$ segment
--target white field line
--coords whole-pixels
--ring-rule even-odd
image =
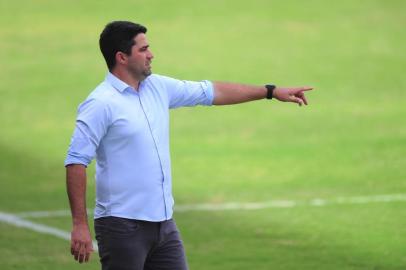
[[[175,205],[175,212],[201,211],[213,211],[236,210],[253,210],[271,208],[291,208],[299,206],[316,206],[318,207],[330,205],[351,204],[357,204],[380,203],[402,201],[406,201],[406,194],[387,194],[385,195],[357,196],[355,197],[339,197],[331,199],[321,199],[317,198],[305,201],[285,200],[275,200],[259,202],[253,202],[241,203],[237,202],[221,203],[216,204],[214,203],[195,204]],[[55,211],[42,211],[22,212],[14,215],[21,218],[32,218],[57,217],[70,216],[70,211],[66,210],[57,210]],[[92,209],[88,209],[88,213],[92,213]]]
[[[56,217],[64,217],[72,215],[70,210],[55,210],[53,211],[37,211],[25,212],[21,212],[14,215],[16,216],[24,218],[37,218]],[[91,213],[91,209],[87,209],[87,213]]]
[[[57,237],[60,238],[70,241],[71,236],[70,233],[62,230],[45,225],[29,221],[15,215],[10,214],[2,212],[0,212],[0,221],[17,227],[24,228],[44,234],[52,235]],[[93,247],[96,252],[97,250],[97,244],[94,240],[93,243]]]
[[[314,199],[305,201],[283,200],[276,200],[260,202],[239,203],[235,202],[216,204],[200,204],[178,205],[175,209],[176,212],[198,211],[213,211],[236,210],[253,210],[271,208],[292,208],[298,206],[307,206],[320,207],[329,205],[354,204],[383,203],[401,201],[406,201],[406,194],[389,194],[385,195],[360,196],[354,197],[341,197],[330,199]],[[24,212],[17,214],[12,214],[0,212],[0,221],[14,226],[24,228],[41,233],[51,235],[70,241],[70,233],[62,230],[45,225],[37,223],[24,219],[25,218],[37,218],[48,217],[69,216],[71,211],[65,210],[58,210],[56,211],[42,211]],[[97,250],[97,243],[93,240],[93,247],[96,252]]]
[[[277,200],[260,202],[242,203],[233,202],[218,204],[200,204],[180,205],[175,207],[175,211],[179,212],[196,211],[212,211],[235,210],[253,210],[271,208],[292,208],[298,206],[316,206],[318,207],[330,205],[345,204],[357,204],[380,203],[402,201],[406,201],[406,194],[388,194],[386,195],[358,196],[354,197],[341,197],[330,199],[321,199],[317,198],[306,201],[282,200]]]

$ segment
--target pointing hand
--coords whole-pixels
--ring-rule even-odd
[[[277,87],[273,92],[273,97],[280,101],[287,102],[291,102],[298,103],[300,107],[304,104],[307,105],[308,103],[304,94],[304,91],[309,91],[313,89],[313,87],[307,87],[287,88],[283,88]]]

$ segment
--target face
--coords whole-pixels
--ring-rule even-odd
[[[144,33],[140,33],[134,38],[135,42],[135,46],[134,44],[132,48],[131,53],[132,54],[127,56],[127,69],[132,76],[138,80],[142,80],[151,75],[151,62],[154,56],[150,50],[148,42]]]

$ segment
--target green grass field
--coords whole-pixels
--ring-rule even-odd
[[[11,214],[32,211],[68,210],[63,162],[73,129],[77,106],[105,76],[106,68],[98,47],[98,35],[108,21],[119,19],[141,22],[149,28],[148,36],[154,56],[153,72],[182,79],[197,80],[205,79],[291,86],[311,85],[317,89],[308,94],[309,106],[302,108],[295,105],[266,100],[236,106],[183,108],[171,112],[171,145],[175,200],[178,205],[207,203],[220,204],[231,202],[243,203],[276,200],[310,201],[317,198],[327,200],[389,194],[406,195],[406,80],[404,75],[406,60],[405,12],[406,1],[346,0],[338,2],[316,0],[306,1],[257,0],[249,1],[88,1],[3,1],[0,7],[0,212]],[[288,208],[270,208],[254,210],[204,211],[176,212],[175,217],[184,240],[190,268],[194,270],[233,270],[242,269],[319,270],[402,270],[406,269],[406,201],[389,201],[358,204],[329,204],[317,207],[306,203]],[[99,269],[98,255],[94,254],[89,265],[79,265],[70,257],[68,241],[22,228],[0,221],[0,269]],[[66,231],[71,229],[70,216],[26,219]],[[93,166],[89,173],[88,207],[93,207],[94,195]]]

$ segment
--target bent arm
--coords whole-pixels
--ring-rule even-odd
[[[67,191],[69,199],[72,216],[73,229],[71,235],[71,254],[74,255],[75,260],[79,261],[80,263],[88,261],[91,253],[93,250],[88,221],[86,207],[86,169],[85,165],[75,164],[66,166],[66,173]]]

